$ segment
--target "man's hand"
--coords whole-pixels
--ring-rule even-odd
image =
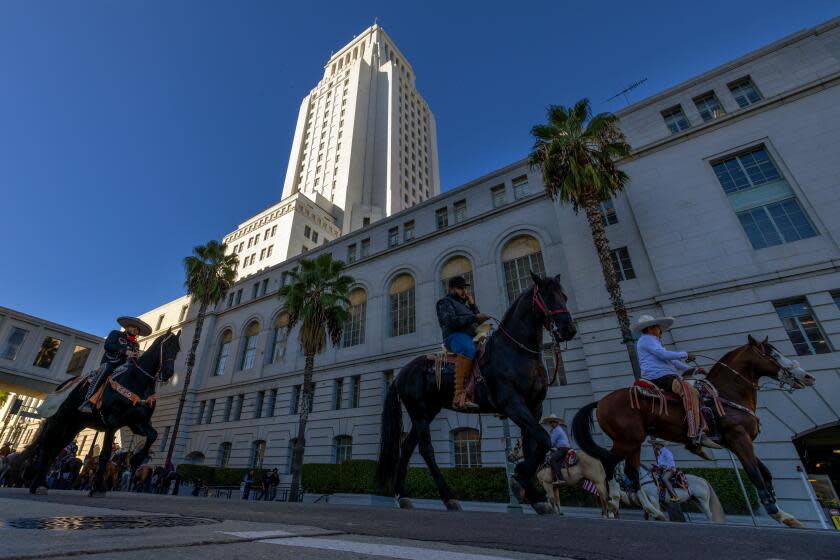
[[[688,352],[687,355],[687,361],[692,362],[696,361],[696,356],[694,353],[690,352]]]
[[[479,324],[486,322],[489,318],[490,320],[490,316],[484,313],[480,313],[475,316],[476,320]]]
[[[475,305],[475,303],[474,298],[472,294],[468,292],[466,292],[466,299],[467,303],[471,305]]]

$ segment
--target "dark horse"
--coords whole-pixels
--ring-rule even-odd
[[[770,471],[755,455],[753,443],[759,432],[759,420],[755,413],[759,378],[769,377],[778,381],[780,385],[796,389],[814,385],[815,379],[765,340],[760,342],[749,336],[748,343],[727,353],[711,369],[706,378],[718,391],[725,415],[716,417],[716,427],[720,437],[720,443],[736,455],[756,489],[762,504],[771,517],[789,526],[802,527],[800,522],[777,506]],[[678,402],[670,403],[667,414],[659,414],[657,409],[644,402],[640,408],[631,408],[627,388],[610,393],[598,401],[587,405],[578,411],[573,420],[572,427],[573,436],[584,451],[601,459],[610,479],[617,463],[625,458],[625,472],[637,491],[639,487],[640,448],[647,436],[654,435],[674,442],[690,444],[686,435],[684,410]],[[591,411],[597,408],[596,416],[600,427],[613,441],[612,450],[607,450],[597,445],[592,438]]]
[[[45,421],[35,441],[26,451],[33,455],[32,470],[33,476],[29,485],[30,493],[35,493],[39,487],[46,487],[46,475],[50,464],[63,448],[84,428],[92,428],[105,433],[96,474],[90,489],[90,495],[105,492],[104,479],[107,465],[110,459],[115,432],[122,427],[128,427],[133,433],[147,437],[143,448],[131,458],[132,470],[140,465],[157,437],[157,433],[152,426],[151,419],[154,409],[154,401],[145,401],[155,393],[156,382],[167,382],[174,372],[174,361],[180,349],[180,331],[172,334],[171,330],[156,339],[140,358],[130,361],[124,371],[116,374],[114,378],[120,387],[115,388],[106,382],[101,407],[90,416],[77,410],[84,400],[87,384],[79,382],[56,413]]]
[[[549,381],[542,362],[543,328],[547,329],[556,343],[572,339],[577,332],[559,278],[543,278],[532,273],[534,286],[520,295],[509,308],[478,360],[483,381],[477,384],[474,401],[480,406],[479,413],[495,413],[511,419],[521,430],[524,449],[524,461],[518,464],[511,484],[520,501],[530,503],[538,513],[549,513],[551,509],[534,486],[533,477],[550,447],[550,436],[539,424]],[[389,388],[382,416],[380,453],[375,478],[376,484],[383,492],[395,494],[401,507],[409,509],[412,505],[405,492],[405,480],[410,459],[417,445],[433,477],[442,500],[449,510],[460,510],[460,505],[448,487],[435,460],[429,425],[443,408],[451,409],[454,389],[454,375],[445,371],[438,389],[430,359],[422,355],[404,366]],[[401,401],[411,418],[412,428],[401,443],[402,420]]]

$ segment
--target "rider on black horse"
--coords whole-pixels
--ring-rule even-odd
[[[137,336],[147,336],[151,334],[152,330],[150,326],[139,318],[123,316],[117,319],[118,324],[123,327],[124,331],[112,330],[105,341],[104,346],[105,352],[100,363],[100,368],[91,376],[84,403],[78,408],[82,412],[90,415],[93,411],[90,399],[107,377],[130,358],[135,358],[139,356],[139,344],[136,340]]]
[[[472,369],[476,351],[476,347],[473,338],[476,334],[476,327],[491,318],[478,310],[473,298],[467,291],[469,285],[463,276],[454,276],[448,280],[448,294],[437,302],[436,306],[437,314],[445,345],[448,351],[456,354],[455,387],[453,398],[453,408],[462,411],[477,410],[479,406],[466,398],[465,391],[466,380]]]

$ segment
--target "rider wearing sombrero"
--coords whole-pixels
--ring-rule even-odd
[[[147,336],[151,334],[152,330],[150,326],[139,318],[123,316],[116,320],[125,330],[112,330],[106,339],[104,345],[104,354],[100,363],[100,368],[91,376],[84,403],[78,408],[82,412],[90,415],[93,411],[90,399],[107,377],[111,373],[129,359],[139,357],[139,344],[136,340],[137,336]]]
[[[553,414],[550,414],[541,420],[541,424],[547,424],[550,430],[551,448],[548,458],[551,467],[557,481],[563,481],[562,469],[567,455],[571,447],[569,438],[565,430],[566,424],[565,420]]]
[[[665,391],[676,393],[681,397],[685,408],[689,439],[699,450],[700,446],[720,449],[721,447],[706,436],[701,428],[699,393],[692,386],[682,383],[679,375],[690,376],[696,370],[682,360],[694,361],[695,357],[693,353],[668,351],[663,346],[661,340],[662,333],[670,328],[674,322],[674,318],[670,317],[655,318],[649,315],[641,315],[633,328],[634,333],[640,335],[637,342],[636,350],[643,378]]]
[[[476,351],[476,347],[473,338],[476,334],[476,327],[488,320],[489,316],[479,311],[472,297],[467,290],[469,285],[463,276],[454,276],[448,280],[448,293],[436,303],[436,308],[438,319],[445,345],[448,351],[456,354],[455,386],[452,408],[459,410],[478,410],[478,405],[466,399],[465,392],[466,379],[472,369]]]

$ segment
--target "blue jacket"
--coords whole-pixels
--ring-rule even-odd
[[[444,341],[451,334],[457,332],[462,332],[472,337],[476,335],[476,315],[480,312],[475,304],[469,304],[453,295],[449,294],[437,302],[436,309],[439,323]]]

